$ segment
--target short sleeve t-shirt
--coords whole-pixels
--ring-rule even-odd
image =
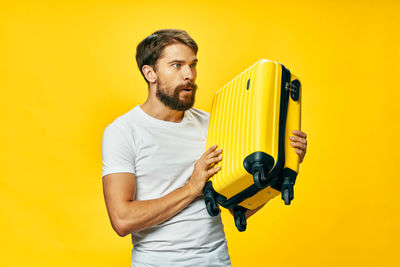
[[[135,173],[137,186],[135,200],[142,200],[159,198],[185,185],[192,174],[195,163],[205,151],[206,140],[209,118],[209,113],[193,108],[185,111],[182,121],[178,123],[160,120],[153,117],[144,112],[141,107],[138,105],[128,112],[119,117],[106,127],[103,137],[102,150],[103,165],[102,176],[112,173],[123,172]],[[220,215],[212,218],[207,212],[203,196],[199,196],[183,210],[163,223],[131,234],[133,246],[132,253],[132,266],[231,266],[223,226]]]

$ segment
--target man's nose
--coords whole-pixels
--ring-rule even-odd
[[[195,78],[195,74],[193,69],[188,66],[184,66],[182,75],[183,75],[183,79],[186,80],[193,80]]]

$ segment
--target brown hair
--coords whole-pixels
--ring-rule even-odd
[[[196,43],[189,35],[186,31],[178,29],[163,29],[155,32],[150,35],[140,42],[137,47],[136,54],[136,59],[138,67],[142,75],[148,84],[148,82],[142,71],[142,67],[145,65],[149,65],[155,69],[156,62],[162,55],[163,49],[167,46],[174,43],[181,43],[186,45],[190,47],[194,52],[197,56],[198,48]]]

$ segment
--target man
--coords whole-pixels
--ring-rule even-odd
[[[157,31],[143,40],[137,47],[136,59],[140,70],[148,85],[149,95],[144,104],[138,105],[112,122],[104,131],[103,142],[103,187],[106,206],[113,229],[121,236],[131,235],[134,247],[132,251],[132,266],[231,266],[226,240],[220,216],[212,217],[208,215],[202,194],[202,190],[207,180],[220,170],[215,164],[221,160],[222,150],[213,145],[204,152],[209,119],[208,113],[192,107],[195,101],[196,85],[197,44],[184,30],[167,29]],[[302,161],[306,148],[306,135],[299,131],[292,141]],[[246,213],[247,218],[257,210]]]

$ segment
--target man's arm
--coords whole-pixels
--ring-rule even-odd
[[[136,189],[136,178],[134,174],[130,173],[115,173],[104,176],[103,183],[104,194],[106,205],[110,219],[113,228],[120,236],[124,236],[130,233],[142,230],[157,224],[161,223],[175,215],[179,212],[195,199],[195,196],[187,185],[176,190],[161,198],[141,201],[134,200]]]
[[[215,150],[217,146],[212,146],[206,151],[196,163],[191,177],[186,185],[158,199],[145,200],[141,201],[135,200],[136,188],[136,178],[134,174],[130,173],[114,173],[103,176],[103,191],[107,209],[113,229],[121,236],[125,236],[130,233],[140,231],[163,222],[177,214],[202,193],[202,190],[207,180],[220,170],[220,167],[213,168],[213,165],[222,160],[219,156],[223,150]]]

